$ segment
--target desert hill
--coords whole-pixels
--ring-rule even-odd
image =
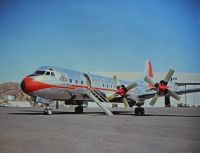
[[[30,98],[30,96],[29,96],[22,91],[20,87],[20,84],[18,83],[9,82],[7,83],[0,84],[0,97],[5,97],[3,96],[11,95],[16,97],[16,100],[29,100]]]

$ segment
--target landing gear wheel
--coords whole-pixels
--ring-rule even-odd
[[[44,109],[44,114],[47,115],[47,109],[48,108]]]
[[[48,108],[47,107],[44,111],[44,114],[47,115],[52,115],[53,111],[52,113],[52,109]]]
[[[136,108],[135,109],[135,115],[138,116],[144,116],[145,115],[145,111],[144,108],[138,107]]]
[[[83,107],[76,107],[75,109],[75,113],[78,114],[82,114],[83,112]]]
[[[52,109],[48,109],[47,112],[48,115],[52,115]]]
[[[139,108],[135,108],[135,115],[138,116],[139,116]]]
[[[144,108],[140,108],[140,116],[145,116],[145,112]]]

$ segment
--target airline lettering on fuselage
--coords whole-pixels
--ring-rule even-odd
[[[67,82],[68,81],[66,76],[64,75],[66,74],[61,74],[60,79],[60,81],[65,82]]]

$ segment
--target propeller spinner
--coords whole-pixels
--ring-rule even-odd
[[[153,106],[156,102],[160,94],[161,95],[167,95],[167,94],[173,97],[174,99],[179,100],[180,100],[180,96],[173,91],[169,89],[169,86],[167,85],[168,83],[175,71],[171,69],[169,71],[163,80],[160,81],[160,83],[154,83],[151,79],[146,76],[144,79],[146,82],[155,87],[155,89],[157,92],[151,100],[150,103],[151,106]]]

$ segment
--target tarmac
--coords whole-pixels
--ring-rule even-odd
[[[114,112],[115,115],[111,117],[106,116],[99,108],[86,108],[84,114],[75,114],[73,108],[59,109],[52,115],[43,115],[43,109],[39,108],[0,108],[0,152],[3,153],[200,153],[200,108],[146,108],[146,116],[137,116],[133,115],[133,112]]]

